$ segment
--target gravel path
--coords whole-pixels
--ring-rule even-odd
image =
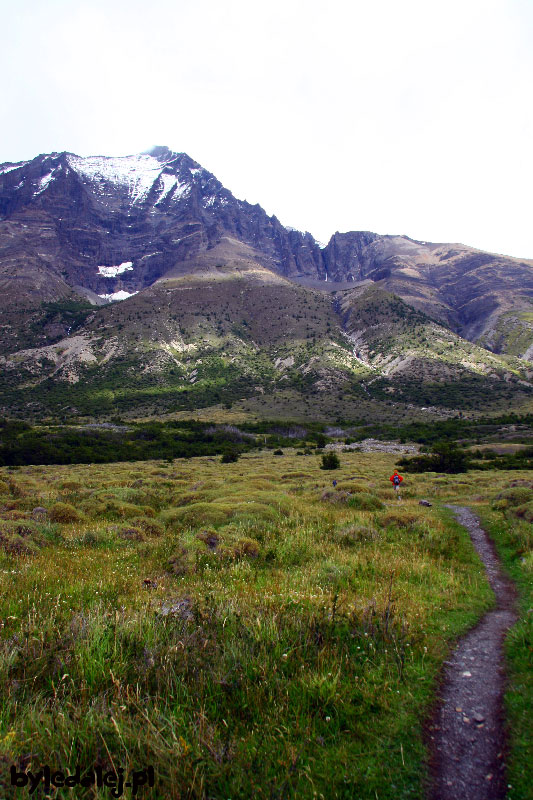
[[[457,521],[466,527],[477,551],[485,566],[489,582],[495,594],[497,607],[485,615],[477,626],[461,639],[445,667],[438,708],[429,727],[429,743],[431,751],[432,784],[429,796],[432,800],[502,800],[506,795],[505,766],[504,760],[505,746],[502,701],[505,679],[503,664],[503,641],[506,633],[516,620],[514,586],[504,575],[492,543],[480,526],[477,518],[469,508],[455,506],[446,506],[453,510]]]

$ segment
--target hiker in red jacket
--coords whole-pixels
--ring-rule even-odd
[[[395,491],[398,495],[400,485],[403,480],[403,477],[395,470],[393,474],[391,475],[389,479],[393,485]]]

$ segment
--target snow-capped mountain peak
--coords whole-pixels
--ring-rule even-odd
[[[226,236],[260,252],[274,270],[286,275],[304,273],[324,278],[327,271],[324,256],[311,235],[287,231],[275,217],[268,217],[261,207],[237,199],[209,172],[185,153],[158,146],[147,152],[122,156],[82,156],[68,152],[42,154],[28,162],[0,164],[0,221],[17,220],[26,231],[38,231],[30,242],[27,236],[24,247],[24,264],[34,259],[38,269],[44,264],[69,285],[81,287],[107,299],[121,299],[152,284],[170,270],[186,271],[193,268],[197,256],[217,246]]]
[[[107,196],[115,198],[117,191],[125,193],[130,205],[144,204],[150,196],[154,207],[166,199],[176,201],[187,196],[198,172],[203,172],[202,168],[186,155],[174,153],[167,148],[158,147],[148,153],[116,157],[90,156],[92,157],[67,156],[68,164],[85,182],[89,184],[96,195],[103,199]]]

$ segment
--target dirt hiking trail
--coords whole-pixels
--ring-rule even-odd
[[[505,744],[502,702],[505,680],[503,656],[503,642],[506,633],[516,620],[515,601],[516,593],[512,583],[503,573],[493,545],[473,512],[468,508],[450,505],[458,522],[468,530],[474,546],[485,566],[489,582],[495,594],[497,605],[495,609],[487,613],[476,626],[460,640],[445,667],[438,705],[429,728],[432,782],[429,793],[430,800],[502,800],[506,797],[505,762]]]

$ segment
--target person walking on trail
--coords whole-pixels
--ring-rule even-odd
[[[404,478],[395,470],[388,480],[390,480],[397,495],[399,500],[401,500],[401,497],[399,493],[400,486]]]

